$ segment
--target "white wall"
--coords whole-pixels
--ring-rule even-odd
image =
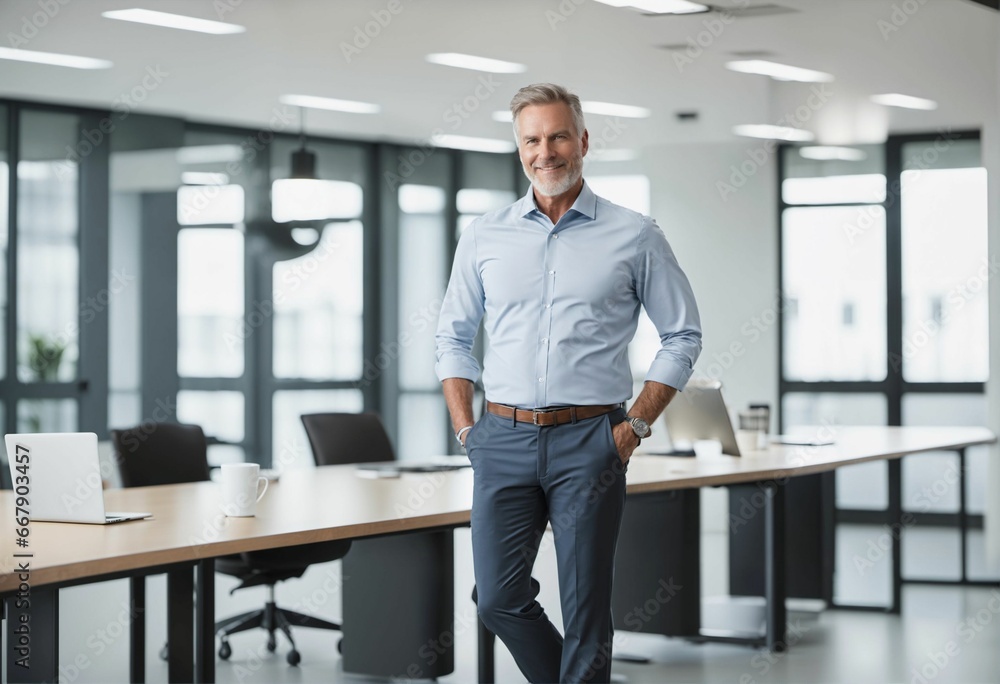
[[[695,377],[709,377],[721,380],[730,408],[745,408],[748,403],[766,402],[777,408],[777,314],[778,281],[777,268],[777,154],[761,153],[763,142],[750,140],[725,143],[654,147],[644,150],[643,163],[651,185],[651,214],[664,230],[693,286],[702,318],[704,349],[695,369]],[[725,489],[703,489],[703,530],[718,531],[726,528],[727,503]],[[748,171],[745,183],[734,191],[720,191],[720,184],[735,186]]]

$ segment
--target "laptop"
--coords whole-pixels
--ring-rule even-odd
[[[39,433],[35,434],[9,434],[5,436],[6,450],[14,491],[19,492],[19,486],[27,486],[28,516],[30,521],[108,524],[152,517],[150,512],[105,512],[97,436],[93,433]]]
[[[663,414],[670,440],[676,449],[679,442],[692,443],[697,440],[717,440],[722,444],[722,453],[733,456],[741,456],[732,422],[722,395],[721,382],[715,381],[698,382],[693,380],[675,398],[668,406]]]

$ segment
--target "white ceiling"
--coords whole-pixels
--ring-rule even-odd
[[[774,4],[791,12],[753,16],[709,14],[653,17],[584,0],[385,0],[91,0],[66,4],[33,35],[29,23],[39,24],[39,0],[4,0],[0,7],[3,44],[11,44],[10,34],[30,36],[24,48],[110,59],[113,69],[85,71],[0,60],[0,96],[110,108],[141,83],[149,68],[166,75],[135,105],[136,111],[179,115],[194,120],[265,127],[276,111],[287,110],[296,129],[297,113],[277,102],[282,93],[307,94],[379,103],[381,115],[362,115],[309,111],[309,131],[370,140],[423,141],[436,131],[509,140],[510,126],[490,119],[493,111],[505,109],[517,87],[540,80],[569,85],[584,99],[641,105],[654,111],[651,119],[627,120],[619,133],[603,117],[589,117],[591,136],[606,137],[609,147],[645,147],[661,144],[732,140],[731,126],[741,123],[772,123],[798,109],[800,126],[815,131],[823,143],[875,142],[892,132],[976,127],[997,114],[1000,13],[965,0],[721,0],[719,6],[755,8]],[[809,110],[810,87],[727,71],[722,65],[740,51],[766,51],[772,60],[834,73],[828,100]],[[103,11],[137,6],[219,20],[218,7],[232,9],[220,18],[248,27],[243,35],[213,36],[104,19]],[[495,76],[429,64],[423,58],[428,52],[463,52],[525,63],[527,73]],[[940,109],[930,112],[889,109],[869,103],[869,94],[897,91],[938,100]],[[373,18],[373,11],[392,18],[349,62],[342,51]],[[700,40],[707,48],[679,66],[675,52],[661,48]],[[677,122],[676,111],[699,111],[697,122]],[[466,119],[447,113],[464,102],[470,105]],[[480,79],[493,79],[493,91],[480,88],[476,99]],[[398,2],[398,15],[386,10]]]

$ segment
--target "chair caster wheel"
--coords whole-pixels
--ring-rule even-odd
[[[228,641],[224,640],[221,644],[218,653],[219,657],[223,660],[227,660],[231,657],[232,653],[231,647]]]
[[[337,645],[337,650],[339,654],[343,654],[343,637],[342,637],[338,640]]]
[[[276,640],[273,634],[269,635],[266,646],[269,652],[274,652],[276,649]]]
[[[287,654],[286,659],[289,665],[296,666],[300,663],[301,659],[300,653],[297,650],[293,649]]]
[[[167,661],[169,658],[169,648],[166,643],[159,651],[159,658],[164,661]]]

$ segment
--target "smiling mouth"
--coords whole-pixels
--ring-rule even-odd
[[[563,168],[563,165],[557,165],[559,166],[545,167],[534,167],[539,171],[554,171]]]

